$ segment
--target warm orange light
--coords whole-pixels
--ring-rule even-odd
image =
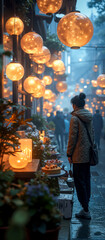
[[[58,83],[57,81],[56,88],[59,92],[65,92],[67,90],[67,86],[66,82],[62,81],[59,81]]]
[[[23,67],[20,63],[12,62],[10,63],[6,66],[6,73],[7,77],[13,81],[17,81],[21,79],[24,75],[24,68]]]
[[[37,112],[40,112],[40,108],[41,107],[37,106]]]
[[[81,78],[80,81],[83,85],[84,82],[84,78]]]
[[[98,85],[96,80],[92,80],[91,82],[93,87],[97,87]]]
[[[56,94],[53,93],[51,96],[51,98],[49,98],[50,103],[51,102],[55,102],[56,98],[57,98]]]
[[[34,72],[38,74],[42,74],[45,70],[45,66],[42,64],[35,64],[33,67]]]
[[[26,33],[22,38],[20,44],[21,42],[21,47],[23,51],[29,54],[33,54],[42,49],[43,44],[43,40],[41,36],[35,32],[28,32],[30,33]]]
[[[61,8],[63,0],[49,0],[51,1],[47,0],[37,0],[37,4],[39,9],[40,9],[40,11],[46,14],[51,13],[55,13]]]
[[[49,100],[50,99],[52,95],[52,91],[49,89],[45,89],[44,98]]]
[[[78,90],[81,92],[83,92],[85,90],[81,88],[81,89]]]
[[[103,87],[101,88],[105,88],[105,74],[102,74],[98,76],[97,81],[98,86]]]
[[[35,53],[33,53],[35,54],[31,56],[32,60],[33,61],[39,64],[44,64],[50,60],[51,55],[49,49],[47,47],[43,46],[42,49],[41,49]]]
[[[105,96],[105,90],[104,88],[103,93]]]
[[[50,117],[51,114],[49,113],[47,113],[47,117]]]
[[[98,71],[98,65],[95,64],[93,67],[93,71],[96,72]]]
[[[43,81],[45,82],[45,85],[50,85],[52,83],[52,79],[51,76],[46,75],[46,76],[43,77]]]
[[[79,48],[83,46],[88,43],[91,39],[93,35],[93,27],[92,23],[88,17],[78,12],[70,12],[70,13],[66,15],[62,18],[60,20],[57,27],[57,31],[58,37],[63,44],[72,48]]]
[[[34,81],[36,82],[35,88],[34,91],[33,95],[32,93],[33,97],[38,98],[40,98],[44,96],[45,91],[45,87],[41,81],[39,80]]]
[[[46,64],[46,66],[52,68],[53,64],[54,61],[58,59],[58,55],[54,53],[55,54],[51,54],[51,58],[50,59]]]
[[[3,47],[5,51],[12,51],[12,44],[13,46],[11,36],[8,35],[8,33],[4,33],[3,36]]]
[[[24,80],[24,84],[23,84],[25,91],[32,94],[33,93],[34,93],[36,87],[37,81],[39,82],[40,81],[39,78],[38,78],[34,76],[30,76],[28,77]]]
[[[10,155],[9,158],[9,163],[13,168],[18,169],[25,168],[26,167],[28,163],[28,159],[26,155],[21,151],[20,152],[16,152],[15,155],[16,156]]]
[[[23,139],[19,139],[20,147],[22,151],[26,156],[28,160],[28,162],[32,162],[32,139],[30,139],[26,138],[28,139],[24,138]]]
[[[90,80],[88,78],[86,81],[86,84],[90,84]]]
[[[102,94],[102,90],[101,89],[97,89],[96,92],[97,95],[101,95]]]
[[[19,17],[12,17],[8,19],[6,23],[6,27],[5,25],[7,33],[11,35],[19,35],[23,32],[24,28],[24,25],[22,21]]]
[[[51,110],[50,109],[52,108],[53,104],[51,102],[45,101],[43,104],[43,109]]]
[[[65,66],[63,62],[64,61],[59,60],[55,60],[53,63],[52,67],[54,71],[56,74],[57,75],[61,75],[65,73]]]

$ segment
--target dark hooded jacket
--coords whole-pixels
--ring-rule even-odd
[[[72,158],[72,162],[75,163],[84,163],[89,162],[89,149],[91,144],[90,144],[87,133],[86,129],[82,121],[84,121],[86,124],[90,134],[92,141],[94,141],[94,133],[93,128],[92,115],[88,110],[84,109],[79,109],[71,113],[72,115],[70,123],[69,136],[67,151],[67,156]]]

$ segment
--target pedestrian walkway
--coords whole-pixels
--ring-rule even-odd
[[[76,195],[76,193],[74,190],[74,197],[73,210],[72,219],[70,220],[63,220],[62,223],[62,228],[61,233],[59,236],[59,240],[88,240],[86,239],[93,240],[105,240],[105,140],[101,139],[101,149],[99,152],[99,163],[96,167],[91,167],[91,192],[90,207],[90,211],[92,219],[90,221],[88,220],[79,220],[75,218],[75,213],[79,212],[81,208]],[[67,170],[69,170],[69,166],[67,158],[66,153],[62,156],[62,160],[63,160]]]

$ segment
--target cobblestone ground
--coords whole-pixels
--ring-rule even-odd
[[[91,221],[85,220],[81,221],[75,218],[75,213],[79,211],[81,207],[76,196],[76,192],[74,190],[73,206],[73,210],[72,219],[70,220],[62,220],[62,227],[60,231],[59,238],[59,240],[87,240],[85,239],[94,240],[105,240],[105,140],[101,139],[101,149],[99,152],[99,163],[96,167],[91,167],[91,190],[90,209],[91,217],[92,217]],[[63,160],[65,167],[66,170],[69,170],[69,164],[66,155],[66,149],[65,151],[62,155],[61,160]]]

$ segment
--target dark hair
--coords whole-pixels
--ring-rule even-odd
[[[85,105],[85,100],[84,100],[86,97],[87,96],[83,93],[79,93],[81,94],[77,95],[71,99],[71,103],[74,104],[79,108],[86,106]]]

